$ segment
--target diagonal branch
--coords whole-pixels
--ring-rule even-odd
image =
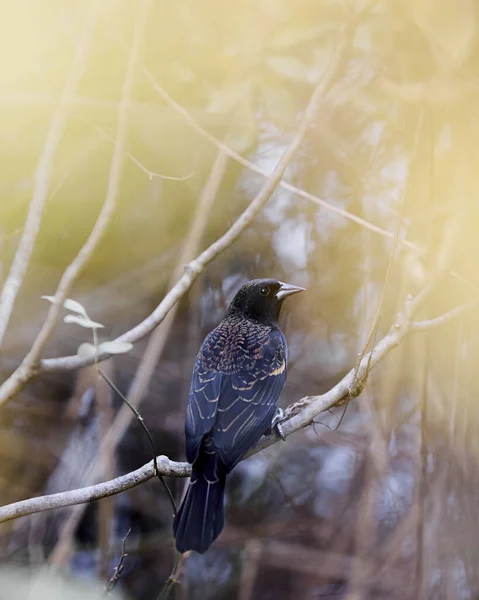
[[[71,99],[75,94],[83,73],[88,55],[87,51],[91,41],[99,15],[101,2],[97,1],[87,16],[84,27],[77,45],[75,54],[69,76],[58,105],[51,122],[44,148],[34,175],[34,189],[22,235],[7,277],[3,285],[0,295],[0,347],[1,345],[14,307],[15,301],[25,276],[35,244],[40,227],[45,203],[47,199],[52,177],[53,163],[63,132],[67,118]]]
[[[438,317],[427,320],[415,322],[411,322],[411,331],[416,332],[426,331],[446,324],[464,312],[471,310],[479,305],[479,300],[477,299],[473,301],[459,306]]]
[[[268,172],[242,156],[225,143],[199,125],[186,109],[173,99],[159,84],[147,68],[143,66],[142,69],[145,76],[148,80],[153,88],[163,100],[177,111],[188,122],[192,129],[238,163],[255,173],[268,178]],[[285,181],[280,181],[278,185],[297,196],[307,199],[330,211],[335,213],[361,226],[382,236],[394,239],[394,233],[380,227],[354,214],[289,183]],[[420,252],[420,248],[413,243],[400,238],[399,243],[404,246],[416,251]]]
[[[38,371],[38,364],[44,349],[55,328],[61,313],[63,303],[70,289],[93,254],[107,229],[116,207],[121,171],[125,154],[125,147],[127,131],[127,115],[133,80],[134,68],[138,58],[138,51],[136,47],[132,51],[122,90],[118,113],[118,122],[114,149],[105,201],[92,230],[82,248],[63,274],[55,294],[55,302],[51,305],[46,319],[30,350],[20,365],[8,379],[0,386],[0,406],[18,392]]]
[[[351,34],[351,25],[347,25],[341,34],[341,38],[326,72],[316,87],[301,120],[298,130],[290,145],[283,154],[280,160],[254,199],[246,209],[223,235],[186,266],[183,274],[156,309],[144,320],[132,329],[118,337],[115,341],[135,343],[149,333],[160,324],[174,305],[188,290],[207,265],[232,244],[251,223],[270,198],[301,144],[311,124],[317,116],[322,98],[331,85],[344,58]],[[92,364],[92,359],[84,359],[77,356],[41,360],[40,371],[44,372],[48,371],[71,370]],[[5,400],[5,391],[0,387],[0,403]],[[104,353],[98,357],[101,361],[109,357]]]
[[[116,140],[110,171],[107,194],[107,198],[103,212],[106,218],[103,222],[97,222],[86,244],[92,251],[104,231],[116,204],[120,179],[121,169],[124,161],[127,130],[127,120],[129,103],[131,98],[136,67],[141,46],[143,33],[147,22],[150,5],[150,0],[142,0],[136,20],[133,33],[133,40],[126,68],[126,72],[121,91],[121,96],[118,114],[118,119]],[[63,524],[59,535],[59,539],[49,559],[49,563],[53,565],[63,565],[69,554],[75,530],[81,518],[82,511],[74,509]],[[100,447],[99,456],[97,462],[100,468],[105,469],[112,451],[110,444],[105,443]],[[79,253],[80,261],[84,258],[86,262],[90,254],[83,249]],[[93,469],[97,465],[90,465]],[[88,244],[92,239],[92,244]]]
[[[408,333],[418,330],[411,322],[412,317],[423,301],[432,286],[428,286],[413,300],[408,300],[404,314],[400,314],[388,333],[376,345],[372,351],[364,355],[356,375],[356,367],[352,368],[346,376],[331,389],[322,395],[305,397],[291,405],[285,411],[286,419],[282,424],[283,434],[287,437],[307,426],[320,414],[348,397],[355,377],[365,377],[368,372],[383,360],[386,355],[401,342]],[[39,512],[84,503],[117,494],[147,481],[155,476],[154,463],[150,461],[139,469],[110,481],[79,489],[21,501],[0,508],[0,523]],[[185,477],[190,475],[191,469],[189,464],[170,460],[164,456],[158,456],[157,460],[159,472],[164,476]],[[246,458],[278,442],[278,436],[272,435],[261,439],[259,443],[247,454]],[[443,316],[449,320],[473,305],[464,305],[458,310],[450,311]],[[441,326],[445,321],[439,317],[430,321],[424,321],[429,325],[424,329],[430,329],[434,326]]]
[[[153,460],[136,470],[109,481],[67,492],[62,492],[18,502],[0,508],[0,522],[3,522],[39,512],[86,503],[96,499],[108,497],[127,490],[147,481],[155,476]],[[176,477],[185,477],[190,475],[190,465],[186,463],[174,462],[163,456],[157,456],[157,462],[159,471],[162,475]]]

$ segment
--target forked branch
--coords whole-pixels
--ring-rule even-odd
[[[382,361],[391,350],[400,344],[409,331],[419,331],[432,329],[432,321],[437,327],[445,323],[440,317],[434,320],[424,322],[428,327],[422,327],[421,321],[412,325],[411,319],[426,294],[422,292],[413,300],[409,300],[405,310],[398,318],[384,338],[379,341],[372,351],[364,355],[358,370],[353,367],[345,377],[327,392],[321,395],[304,397],[287,408],[285,412],[285,420],[281,426],[286,437],[307,426],[320,414],[350,396],[351,386],[355,378],[361,380],[373,368]],[[79,489],[21,501],[0,508],[0,523],[35,513],[93,501],[119,493],[144,483],[155,476],[154,462],[150,461],[139,469],[110,481]],[[191,469],[188,463],[172,461],[165,456],[157,456],[158,471],[164,476],[179,477],[186,477],[190,475]],[[276,443],[279,439],[274,435],[262,439],[246,456],[250,456]],[[454,317],[478,304],[477,303],[464,305],[454,312]],[[445,315],[448,321],[451,317],[451,311]]]

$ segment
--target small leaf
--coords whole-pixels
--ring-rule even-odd
[[[129,352],[133,348],[133,344],[127,342],[107,341],[100,344],[98,348],[101,352],[105,352],[109,354],[121,354]]]
[[[85,309],[80,303],[74,300],[70,299],[66,299],[63,305],[65,309],[75,312],[81,315],[87,319],[89,318]],[[55,296],[51,296],[43,295],[42,298],[54,304],[55,302]]]
[[[105,327],[100,323],[95,322],[88,318],[82,316],[72,315],[67,315],[63,318],[65,323],[69,323],[76,324],[82,327],[92,329],[101,328]]]
[[[83,343],[78,347],[77,352],[77,354],[79,357],[87,359],[92,358],[97,354],[97,351],[94,345],[90,343]]]
[[[79,314],[88,319],[89,318],[87,314],[86,309],[78,302],[74,300],[70,299],[66,299],[64,303],[65,310],[66,309]]]

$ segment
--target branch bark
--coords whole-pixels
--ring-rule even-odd
[[[153,460],[136,470],[109,481],[79,489],[25,500],[5,506],[0,508],[0,522],[3,522],[39,512],[76,505],[111,496],[135,487],[147,481],[155,476]],[[158,456],[157,461],[159,471],[164,475],[175,477],[185,477],[190,475],[190,465],[186,463],[174,462],[163,456]]]

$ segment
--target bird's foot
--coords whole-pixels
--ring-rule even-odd
[[[281,408],[277,408],[276,414],[273,418],[271,425],[271,430],[276,432],[279,437],[284,441],[286,440],[285,434],[281,425],[281,422],[284,418],[284,412]]]

